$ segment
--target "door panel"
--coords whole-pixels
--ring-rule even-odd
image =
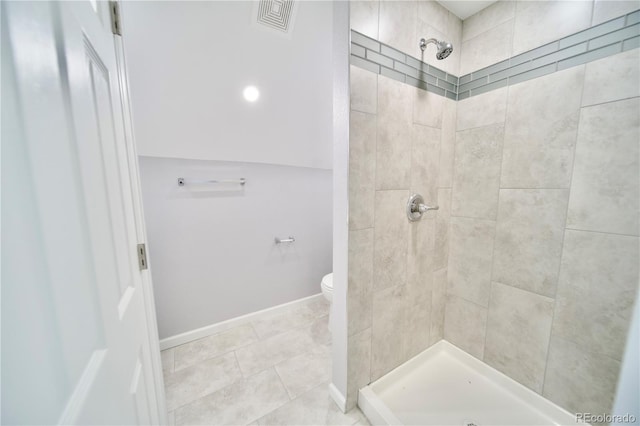
[[[33,293],[52,294],[51,298],[43,302],[48,308],[31,316],[34,322],[42,321],[53,311],[55,320],[42,326],[55,336],[40,357],[61,353],[59,358],[54,358],[52,367],[63,374],[49,378],[51,386],[63,389],[57,398],[51,398],[50,410],[42,416],[27,411],[28,386],[35,386],[36,379],[21,385],[18,374],[5,384],[5,369],[27,371],[38,360],[28,356],[22,359],[4,345],[5,325],[21,331],[18,315],[5,316],[5,301],[3,297],[2,397],[3,407],[2,420],[12,423],[147,424],[166,417],[157,410],[164,405],[159,401],[160,368],[151,353],[158,350],[155,325],[148,320],[149,301],[145,294],[143,277],[138,269],[136,247],[140,232],[134,202],[137,173],[130,160],[132,140],[125,138],[124,90],[116,56],[116,46],[103,2],[98,2],[95,8],[88,1],[54,3],[2,2],[3,67],[12,71],[10,84],[16,86],[13,108],[20,127],[10,135],[15,143],[15,160],[25,163],[25,180],[19,184],[23,194],[32,194],[33,203],[15,203],[14,208],[30,208],[34,237],[41,264],[34,266],[41,273],[29,282],[35,291],[28,293],[20,288],[20,267],[3,272],[3,289],[17,290],[15,299],[27,309],[37,305],[28,295]],[[27,251],[17,251],[9,257],[17,265],[28,263]],[[5,403],[7,393],[19,396],[8,407]],[[5,186],[3,157],[3,202]],[[5,133],[3,128],[3,152],[5,148]]]

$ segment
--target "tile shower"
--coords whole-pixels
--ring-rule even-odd
[[[640,92],[638,2],[498,2],[462,22],[435,2],[382,2],[351,2],[352,48],[349,180],[348,373],[347,407],[355,406],[359,390],[443,338],[570,412],[606,413],[611,410],[638,284]],[[439,204],[439,211],[426,213],[421,221],[408,223],[403,208],[411,193],[421,193],[428,204]],[[418,48],[419,37],[434,37],[451,41],[457,50],[443,62]],[[491,72],[504,72],[517,55],[528,55],[526,66],[492,80]],[[572,40],[584,50],[559,53]],[[539,48],[556,43],[554,52]]]

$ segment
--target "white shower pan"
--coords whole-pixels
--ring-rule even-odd
[[[451,344],[443,340],[359,391],[358,405],[373,425],[456,425],[460,426],[519,425],[576,425],[575,416],[510,378]]]

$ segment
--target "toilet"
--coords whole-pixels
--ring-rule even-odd
[[[332,309],[331,304],[332,304],[333,284],[333,273],[329,273],[322,278],[321,283],[321,289],[323,294],[325,298],[330,304],[329,315],[328,327],[331,332],[332,326],[331,319],[332,315],[331,313]]]

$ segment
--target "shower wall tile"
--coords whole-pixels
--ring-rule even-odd
[[[640,62],[640,49],[634,49],[613,56],[586,64],[584,90],[582,101],[583,106],[593,105],[622,99],[636,97],[640,96],[640,68],[638,65]]]
[[[373,318],[371,356],[371,380],[374,381],[404,362],[403,356],[405,352],[403,345],[405,340],[402,327],[405,323],[405,286],[394,286],[374,293],[373,302],[373,310],[375,314]]]
[[[430,344],[431,313],[433,280],[433,273],[429,272],[411,285],[407,285],[405,300],[405,308],[404,329],[402,333],[404,337],[403,348],[403,360],[408,360],[426,349]]]
[[[554,303],[553,299],[493,281],[491,292],[491,301],[488,313],[487,328],[484,356],[485,362],[538,393],[542,392],[553,315]]]
[[[496,220],[498,206],[498,192],[500,184],[500,175],[502,156],[502,148],[504,133],[504,126],[499,124],[456,132],[456,141],[452,199],[452,215]]]
[[[513,36],[513,20],[508,20],[503,23],[476,36],[463,42],[461,47],[462,51],[462,57],[460,67],[460,76],[496,63],[509,58],[511,53],[511,47]]]
[[[350,28],[375,39],[378,39],[379,5],[379,1],[362,1],[354,0],[349,2],[350,10]]]
[[[440,143],[441,139],[441,130],[416,124],[413,124],[413,130],[411,157],[411,192],[421,194],[425,198],[425,202],[435,204],[437,197]],[[431,218],[435,218],[436,211],[430,211],[423,215],[423,219]]]
[[[508,88],[505,87],[477,96],[472,97],[458,102],[457,109],[457,131],[499,123],[502,124],[505,120]]]
[[[436,214],[434,252],[433,258],[434,270],[446,268],[448,263],[449,247],[449,230],[451,211],[451,189],[444,188],[438,190],[437,203],[439,209]]]
[[[371,327],[372,315],[373,280],[373,262],[374,230],[371,228],[362,230],[354,231],[349,231],[348,287],[348,333],[350,336]]]
[[[629,0],[620,1],[616,0],[595,0],[593,12],[592,25],[596,25],[610,20],[634,11],[640,8],[637,1]]]
[[[446,269],[442,269],[433,273],[434,278],[432,293],[431,317],[430,332],[430,345],[434,344],[444,338],[445,308],[446,308],[447,271]]]
[[[501,189],[500,194],[500,201],[496,233],[493,273],[493,280],[546,296],[553,297],[556,292],[568,196],[568,189],[553,190]]]
[[[349,173],[349,197],[352,201],[349,212],[349,229],[360,229],[373,227],[374,217],[376,146],[376,116],[355,111],[352,111],[350,115]]]
[[[417,45],[416,32],[417,6],[417,1],[380,1],[379,26],[379,40],[387,45],[408,53],[414,52]]]
[[[568,188],[571,178],[571,170],[577,133],[584,71],[584,67],[577,67],[552,74],[510,87],[508,97],[501,184],[502,188]],[[557,98],[563,102],[549,102],[549,98]]]
[[[377,74],[371,72],[355,66],[350,66],[350,92],[351,110],[373,114],[377,114]]]
[[[424,22],[428,22],[432,26],[438,31],[445,34],[449,28],[449,11],[437,2],[430,0],[428,1],[418,1],[417,10],[418,12],[417,17]],[[418,37],[423,37],[430,38],[425,35],[421,35]]]
[[[376,189],[409,189],[410,181],[412,125],[412,87],[382,76],[378,76],[377,150],[376,159]]]
[[[419,300],[426,306],[426,310],[430,309],[430,301],[432,284],[433,280],[432,276],[434,269],[434,263],[435,223],[435,219],[423,219],[417,222],[413,222],[409,224],[407,259],[407,293],[410,300]]]
[[[620,366],[620,362],[604,355],[596,354],[558,337],[552,337],[550,345],[543,396],[571,412],[610,413],[612,408]]]
[[[640,206],[640,150],[638,142],[640,138],[640,103],[638,98],[582,108],[580,116],[580,121],[567,224],[568,228],[632,235],[639,235],[640,227],[638,213]]]
[[[367,385],[371,382],[371,339],[372,335],[371,328],[368,328],[351,337],[348,344],[348,373],[347,382],[348,391],[347,410],[355,407],[357,400],[357,396],[358,390]]]
[[[567,230],[565,235],[553,330],[555,336],[571,341],[590,352],[602,354],[618,360],[622,360],[638,284],[639,267],[638,263],[639,251],[639,237]]]
[[[450,244],[447,293],[467,300],[484,307],[488,306],[491,278],[491,261],[493,250],[495,229],[496,223],[492,221],[466,218],[452,217],[450,227]]]
[[[591,23],[592,1],[579,1],[547,1],[543,2],[531,1],[517,2],[513,41],[513,56],[589,27]],[[544,22],[544,31],[539,30]]]
[[[444,188],[450,188],[452,184],[455,145],[456,125],[456,102],[451,100],[446,100],[444,104],[442,118],[442,126],[440,150],[439,171],[439,187]]]
[[[479,359],[483,358],[487,319],[487,308],[478,305],[453,295],[448,295],[447,300],[445,313],[444,338],[451,343],[457,346],[471,355]]]
[[[515,17],[516,1],[498,1],[487,7],[479,12],[464,20],[462,27],[462,42],[467,41],[508,21]]]
[[[442,129],[442,123],[444,107],[445,102],[448,102],[446,98],[437,94],[420,89],[414,87],[413,92],[413,122],[427,126]]]
[[[375,227],[374,236],[375,240],[374,259],[374,289],[377,291],[391,287],[405,284],[407,279],[407,238],[409,230],[409,226],[404,209],[406,202],[409,197],[409,190],[396,190],[394,191],[377,191],[375,202]]]

